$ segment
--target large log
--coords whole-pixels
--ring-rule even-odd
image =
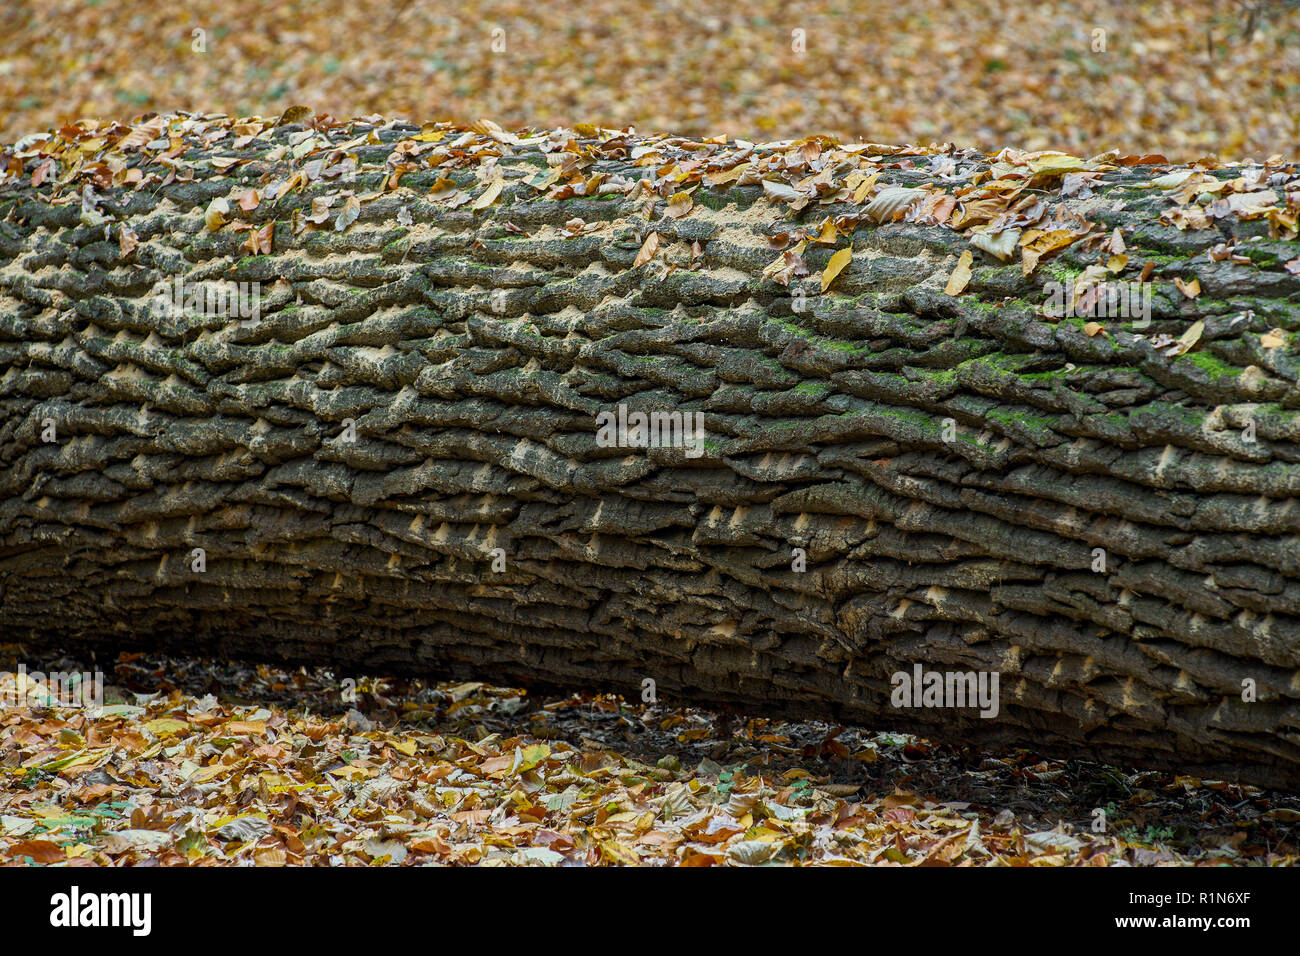
[[[180,116],[120,127],[76,126],[5,150],[0,215],[0,629],[8,639],[112,648],[134,645],[386,671],[640,694],[652,679],[659,699],[870,723],[939,737],[1294,787],[1300,784],[1300,402],[1295,168],[1183,167],[951,149],[704,143],[593,130],[525,134],[285,117],[281,124]],[[917,669],[999,676],[997,716],[958,707],[895,707],[895,675]],[[1151,319],[1043,314],[1057,283],[1084,288],[1111,273],[1143,285]],[[607,448],[597,425],[628,411],[703,413],[701,442]],[[166,289],[185,297],[216,281],[259,283],[258,316],[166,307]],[[851,241],[849,263],[822,288]]]

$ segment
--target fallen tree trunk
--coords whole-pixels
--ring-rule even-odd
[[[1296,787],[1300,782],[1300,421],[1294,168],[1181,170],[1028,154],[800,144],[760,148],[585,131],[516,137],[498,130],[177,119],[123,128],[75,128],[7,150],[0,216],[0,629],[11,641],[166,648],[405,674],[458,676],[631,695],[864,722],[940,737]],[[954,699],[914,697],[897,674],[997,675],[996,717]],[[655,448],[609,424],[636,425],[636,412],[683,413]],[[1129,280],[1126,319],[1086,310],[1111,279]],[[1079,287],[1074,315],[1043,315],[1052,295]],[[204,292],[220,282],[246,283],[232,310]]]

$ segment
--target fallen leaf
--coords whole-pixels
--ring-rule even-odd
[[[292,124],[304,123],[313,117],[314,113],[309,107],[299,105],[295,105],[287,108],[281,115],[276,125],[280,126]]]
[[[191,730],[191,725],[186,721],[173,718],[158,718],[142,724],[145,729],[159,737]]]
[[[205,211],[205,224],[208,230],[214,232],[218,230],[224,222],[226,214],[230,211],[229,202],[223,197],[217,197],[211,201]]]
[[[1088,163],[1079,158],[1060,153],[1044,152],[1029,160],[1026,166],[1035,174],[1044,173],[1053,175],[1084,171],[1090,168]]]
[[[366,851],[376,863],[384,862],[399,865],[405,861],[408,852],[405,846],[396,840],[384,840],[372,838],[365,841],[364,847]]]
[[[1177,345],[1171,354],[1176,355],[1181,355],[1191,350],[1198,342],[1203,332],[1205,324],[1204,320],[1198,320],[1179,337]]]
[[[231,735],[265,735],[267,727],[264,721],[251,721],[234,720],[224,723],[223,728],[224,732]]]
[[[733,844],[728,847],[728,856],[740,863],[748,865],[757,865],[765,862],[773,857],[780,847],[770,842],[755,840],[745,840]]]
[[[945,293],[950,296],[957,296],[965,289],[972,275],[973,253],[968,249],[962,252],[954,269],[949,278],[945,288]]]
[[[173,842],[173,836],[166,831],[143,829],[130,829],[106,833],[103,837],[103,850],[111,856],[135,850],[149,851],[168,846]]]
[[[764,179],[761,184],[765,194],[769,201],[780,200],[786,202],[791,202],[808,198],[791,186],[785,183]]]
[[[1083,841],[1076,837],[1054,831],[1045,831],[1025,834],[1024,838],[1026,842],[1040,849],[1058,849],[1073,852],[1083,848]]]
[[[124,258],[129,257],[139,245],[139,241],[137,236],[127,224],[123,223],[118,226],[118,238],[120,254]]]
[[[970,244],[974,247],[989,253],[1004,262],[1012,256],[1022,233],[1021,229],[1005,229],[995,233],[981,229],[973,232],[970,236]]]
[[[831,256],[821,276],[821,291],[825,293],[834,280],[850,262],[852,257],[852,244],[838,251]]]
[[[491,182],[483,192],[473,203],[471,208],[475,210],[480,210],[489,206],[497,199],[501,192],[504,185],[504,180],[499,178]]]
[[[335,217],[334,230],[340,232],[345,230],[358,219],[360,212],[360,203],[356,196],[348,196],[343,207]]]
[[[689,193],[679,192],[669,198],[664,215],[670,218],[679,219],[688,215],[693,206],[693,201]]]
[[[261,229],[251,230],[249,236],[241,246],[253,255],[269,255],[272,251],[272,241],[274,229],[274,222],[268,222]]]
[[[600,843],[600,849],[603,860],[612,864],[631,866],[636,866],[640,864],[640,858],[635,850],[621,845],[613,840],[607,840]]]
[[[875,223],[886,223],[901,217],[915,201],[921,197],[923,190],[904,187],[892,187],[881,190],[862,211],[867,219]]]
[[[253,816],[244,816],[226,822],[215,829],[215,834],[223,840],[230,841],[249,842],[257,840],[271,832],[271,825],[267,820]]]
[[[52,841],[35,839],[20,842],[9,847],[7,851],[10,856],[16,858],[29,857],[36,863],[46,865],[63,861],[67,858],[64,850]]]
[[[650,261],[655,255],[659,247],[660,239],[657,233],[652,231],[646,238],[641,246],[639,251],[633,262],[633,268],[639,267]]]

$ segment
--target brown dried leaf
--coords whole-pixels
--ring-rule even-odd
[[[356,196],[348,196],[344,205],[335,218],[334,227],[335,231],[341,232],[345,230],[358,219],[360,212],[360,202]]]
[[[650,261],[655,255],[659,248],[660,242],[660,238],[657,232],[652,231],[645,239],[633,263],[633,268],[639,267]]]

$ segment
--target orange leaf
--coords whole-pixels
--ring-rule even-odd
[[[655,255],[659,248],[660,240],[657,232],[651,232],[644,241],[633,263],[633,268],[639,267],[650,261]]]
[[[234,735],[248,734],[255,735],[262,735],[266,733],[266,725],[264,721],[230,721],[225,724],[223,729],[227,734]]]
[[[50,864],[63,861],[67,858],[64,850],[52,841],[35,839],[21,842],[8,847],[8,852],[11,857],[29,857],[35,862],[41,864]]]

